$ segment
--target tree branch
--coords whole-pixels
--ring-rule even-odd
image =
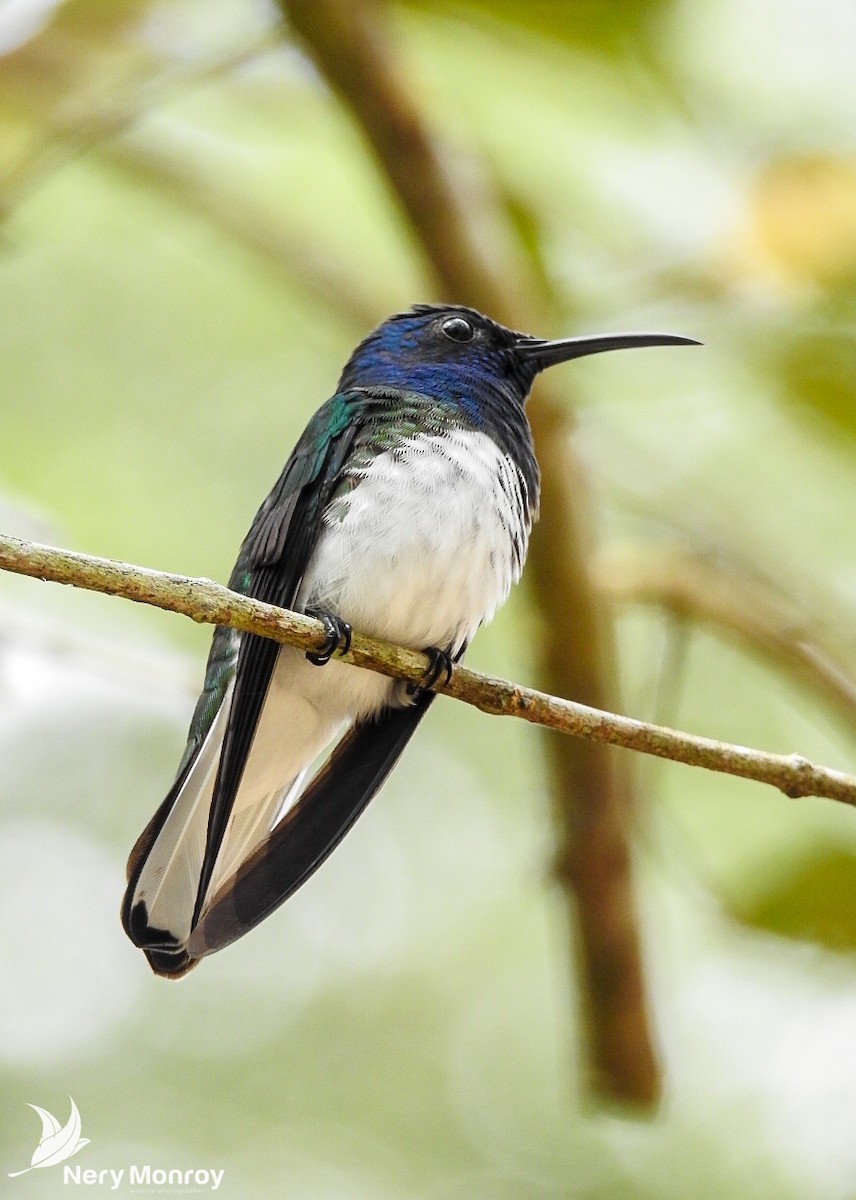
[[[436,690],[493,715],[514,716],[573,736],[607,743],[678,762],[769,784],[791,797],[819,796],[856,806],[856,777],[811,763],[800,755],[777,755],[701,737],[598,710],[507,681],[488,676],[457,665],[449,682]],[[0,533],[0,569],[132,600],[182,614],[200,623],[225,625],[306,650],[320,650],[327,636],[322,622],[246,597],[212,581],[166,573],[29,542]],[[418,684],[430,662],[423,653],[354,632],[347,663]]]

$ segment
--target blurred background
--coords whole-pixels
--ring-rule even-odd
[[[282,2],[256,0],[8,0],[0,4],[0,526],[5,532],[166,570],[226,580],[243,533],[310,414],[331,392],[350,349],[379,319],[418,300],[468,301],[540,336],[653,327],[699,338],[705,348],[608,355],[563,368],[531,405],[546,479],[542,533],[526,583],[467,655],[470,665],[701,733],[854,769],[856,562],[852,515],[856,501],[856,90],[853,86],[854,9],[838,0],[733,0]],[[823,800],[791,801],[758,785],[655,761],[586,758],[558,736],[440,699],[380,797],[320,873],[267,923],[175,985],[154,978],[118,926],[126,853],[173,779],[211,632],[153,609],[5,575],[0,580],[0,1035],[3,1176],[26,1166],[41,1131],[30,1102],[65,1118],[73,1095],[90,1143],[71,1162],[82,1167],[225,1168],[221,1195],[319,1200],[766,1197],[823,1200],[856,1195],[856,812]],[[52,1198],[69,1194],[59,1165],[4,1182],[2,1195]]]

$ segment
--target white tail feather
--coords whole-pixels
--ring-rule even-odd
[[[271,831],[298,796],[306,773],[304,769],[290,784],[272,793],[254,807],[233,810],[206,896],[206,904],[223,883],[234,873]]]
[[[184,941],[189,935],[207,836],[208,817],[232,696],[230,686],[214,718],[201,748],[146,859],[135,888],[134,903],[145,902],[149,926],[170,932],[179,941]]]

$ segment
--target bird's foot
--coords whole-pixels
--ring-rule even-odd
[[[351,645],[352,630],[351,626],[341,618],[325,609],[317,608],[306,608],[304,614],[319,620],[325,626],[326,640],[322,647],[317,651],[306,651],[306,658],[312,665],[323,666],[329,662],[333,654],[338,652],[343,655],[347,653]]]
[[[431,691],[444,675],[442,687],[448,684],[452,676],[453,670],[453,660],[448,652],[437,647],[427,647],[423,651],[430,661],[419,683],[407,685],[407,693],[415,700],[423,694]]]

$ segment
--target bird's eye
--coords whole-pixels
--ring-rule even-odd
[[[445,336],[454,341],[463,343],[471,340],[474,336],[474,329],[471,323],[463,317],[459,316],[455,316],[447,319],[442,324],[441,329]]]

